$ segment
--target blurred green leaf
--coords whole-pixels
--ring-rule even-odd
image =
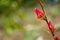
[[[18,10],[18,3],[16,2],[11,2],[10,8],[11,12],[14,12]]]
[[[13,29],[10,27],[6,27],[5,29],[5,33],[8,34],[12,34],[13,33]]]
[[[13,33],[14,30],[23,31],[25,31],[24,27],[22,27],[24,26],[17,23],[14,21],[12,16],[10,16],[4,26],[4,29],[5,33],[9,34]]]
[[[1,0],[0,3],[0,5],[9,5],[10,1],[11,0]]]
[[[24,6],[26,7],[30,7],[36,5],[36,1],[34,0],[24,0],[23,3]]]

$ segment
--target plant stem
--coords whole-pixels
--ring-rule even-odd
[[[52,29],[50,27],[48,23],[48,22],[47,18],[45,21],[46,21],[50,30],[53,37],[55,36],[54,31],[52,31]]]
[[[50,30],[53,37],[55,36],[54,33],[50,27],[48,23],[48,21],[46,15],[44,17],[44,19],[47,23]],[[45,12],[43,4],[41,1],[42,0],[38,0],[39,3],[44,13],[45,14]]]
[[[45,12],[43,4],[40,0],[38,0],[39,3],[45,15]]]

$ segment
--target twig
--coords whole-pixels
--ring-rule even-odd
[[[45,14],[45,12],[43,4],[41,1],[42,0],[37,0],[39,3],[44,13]],[[53,31],[52,30],[49,25],[48,26],[49,28],[53,37],[55,36]],[[48,25],[48,22],[46,15],[45,15],[44,20],[47,22]]]

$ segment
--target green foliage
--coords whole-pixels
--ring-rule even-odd
[[[36,5],[36,0],[24,0],[23,3],[24,6],[26,7],[30,7]]]
[[[13,16],[10,16],[4,26],[4,30],[6,34],[12,34],[15,30],[24,31],[25,30],[23,24],[19,24],[16,22],[14,20]]]
[[[36,6],[36,1],[34,0],[1,0],[0,3],[0,15],[3,15],[8,16],[13,13],[17,11],[18,11],[19,8],[24,5],[26,7],[33,6],[35,4]]]
[[[5,5],[5,6],[9,5],[10,1],[11,0],[1,0],[0,3],[0,5]]]
[[[0,15],[9,15],[14,12],[15,12],[19,9],[21,1],[17,0],[1,0],[0,3]],[[19,4],[19,2],[20,2],[20,3]]]
[[[2,17],[7,18],[7,22],[6,20],[5,24],[4,26],[3,24],[5,33],[10,34],[11,34],[16,30],[24,31],[25,30],[24,27],[23,23],[21,23],[21,20],[23,22],[25,17],[26,17],[26,14],[24,8],[22,12],[22,9],[19,8],[22,6],[27,7],[32,6],[37,2],[34,0],[0,0],[0,19]],[[17,15],[15,16],[18,16],[20,20],[19,19],[20,24],[16,22],[14,18],[13,17],[16,13]],[[20,10],[20,11],[19,12],[19,10]]]

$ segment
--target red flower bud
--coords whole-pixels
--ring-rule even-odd
[[[55,31],[55,29],[53,25],[49,20],[48,22],[48,30],[51,31],[49,30]]]
[[[54,40],[59,40],[59,38],[57,37],[55,37]]]
[[[33,10],[36,12],[37,18],[42,18],[44,15],[45,14],[41,11],[40,11],[36,8]]]

